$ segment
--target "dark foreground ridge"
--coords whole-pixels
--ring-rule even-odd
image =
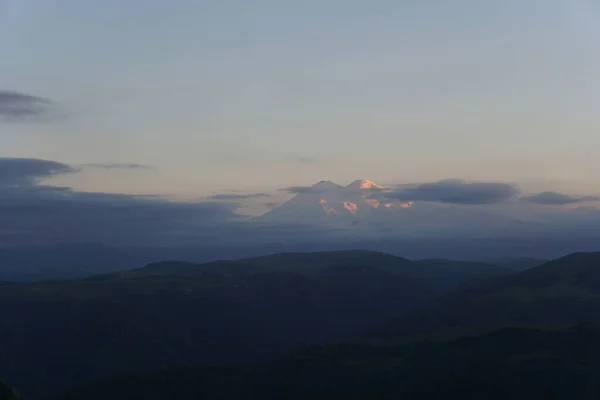
[[[24,284],[0,283],[0,338],[3,359],[12,360],[10,364],[0,364],[0,374],[31,397],[70,386],[76,383],[118,373],[193,364],[218,364],[269,360],[305,346],[360,337],[381,326],[393,318],[430,303],[437,295],[472,277],[504,275],[512,272],[510,268],[481,263],[438,260],[415,262],[387,254],[368,251],[345,251],[316,253],[288,253],[242,260],[198,264],[179,262],[154,263],[140,269],[68,281],[52,281]]]
[[[461,398],[493,398],[494,390],[511,398],[524,393],[538,399],[541,392],[528,382],[541,382],[544,373],[551,378],[553,394],[571,390],[579,396],[585,393],[566,382],[569,378],[591,393],[597,393],[594,378],[596,348],[585,354],[579,345],[598,346],[599,334],[595,326],[583,325],[565,330],[565,326],[583,321],[600,321],[600,253],[578,253],[518,273],[505,265],[437,260],[413,261],[383,253],[364,251],[312,253],[288,253],[242,260],[208,263],[160,262],[135,270],[75,280],[28,283],[0,283],[0,334],[1,352],[0,375],[35,400],[59,393],[66,399],[133,399],[174,398],[240,399],[387,398],[438,398],[444,390]],[[345,342],[367,337],[364,341],[315,348],[310,346]],[[465,388],[472,388],[479,397],[470,397]],[[91,382],[69,394],[69,388]],[[308,347],[291,358],[285,355]],[[502,387],[490,377],[501,377]],[[528,383],[514,380],[521,375]]]
[[[567,399],[588,400],[597,399],[600,394],[600,332],[597,326],[579,325],[562,331],[548,331],[526,328],[505,328],[484,335],[445,342],[426,342],[401,345],[381,344],[349,344],[312,349],[274,363],[252,367],[195,367],[167,370],[152,373],[116,377],[86,386],[53,400],[185,400],[194,398],[211,399],[299,399],[395,399],[418,400],[427,399],[494,400]]]
[[[5,383],[1,380],[0,381],[0,400],[26,400],[19,393],[10,387]]]
[[[521,272],[500,277],[468,281],[427,307],[414,311],[391,322],[386,328],[375,333],[375,337],[393,339],[443,329],[485,325],[520,324],[532,324],[561,325],[586,321],[600,321],[600,253],[576,253]]]

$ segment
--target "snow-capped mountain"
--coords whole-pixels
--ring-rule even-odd
[[[330,181],[321,181],[311,187],[301,188],[296,196],[258,218],[259,221],[272,222],[305,223],[351,222],[355,223],[361,220],[374,220],[388,216],[393,208],[405,209],[411,207],[412,202],[404,203],[383,201],[378,198],[377,194],[386,191],[384,187],[368,180],[357,180],[346,186],[342,186]]]
[[[348,189],[353,190],[357,190],[364,189],[362,190],[371,189],[384,189],[384,187],[377,184],[369,180],[357,180],[345,187]]]

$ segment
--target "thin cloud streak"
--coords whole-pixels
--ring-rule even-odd
[[[555,192],[550,191],[546,191],[530,196],[522,197],[523,200],[532,203],[542,205],[569,205],[578,203],[582,202],[593,201],[600,201],[600,196],[571,196],[566,194]]]
[[[109,170],[116,169],[154,169],[154,167],[149,165],[132,163],[87,163],[82,165],[83,167],[92,168],[105,169]]]
[[[269,196],[269,194],[263,193],[238,194],[220,193],[222,194],[216,194],[208,197],[208,199],[214,200],[233,201],[251,199],[260,198]]]
[[[51,108],[56,105],[51,100],[44,98],[15,91],[4,90],[0,90],[0,118],[8,120],[26,120],[43,116],[49,114]]]

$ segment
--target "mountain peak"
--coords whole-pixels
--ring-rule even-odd
[[[394,214],[387,209],[398,208],[405,209],[411,206],[411,202],[403,203],[380,200],[371,197],[372,192],[385,188],[367,179],[356,180],[345,187],[331,181],[322,180],[311,187],[302,187],[295,196],[277,207],[269,211],[260,217],[263,220],[307,223],[312,222],[319,224],[332,222],[345,224],[349,222],[356,223],[359,219],[366,222],[377,221],[381,218],[388,219]]]
[[[327,180],[323,180],[317,183],[312,186],[314,188],[338,188],[342,187],[334,182]]]
[[[377,184],[372,181],[365,179],[360,179],[362,180],[357,180],[348,185],[347,188],[352,189],[383,189],[383,187]]]

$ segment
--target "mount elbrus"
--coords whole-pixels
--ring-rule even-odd
[[[346,186],[342,186],[330,181],[322,181],[312,186],[298,190],[296,196],[274,209],[258,218],[258,220],[272,222],[313,222],[337,220],[346,221],[355,221],[389,215],[392,209],[408,209],[414,204],[410,201],[405,202],[386,200],[385,193],[389,190],[369,180],[357,180]]]

